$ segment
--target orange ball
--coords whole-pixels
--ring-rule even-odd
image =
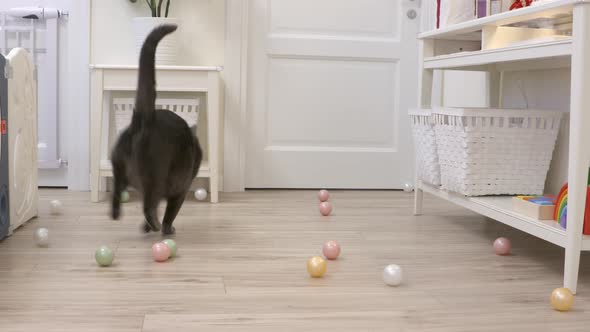
[[[554,309],[558,311],[568,311],[572,308],[574,301],[574,296],[572,292],[567,288],[557,288],[551,293],[550,300],[551,304]]]
[[[310,258],[307,263],[307,270],[311,277],[318,278],[319,278],[323,277],[326,272],[327,268],[327,265],[326,260],[319,256],[315,256],[311,258]]]

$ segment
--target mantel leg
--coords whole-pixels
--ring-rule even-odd
[[[103,74],[102,70],[93,70],[91,74],[91,84],[90,103],[91,121],[90,125],[91,135],[90,149],[91,153],[91,202],[99,202],[100,178],[100,158],[101,154],[103,109]]]

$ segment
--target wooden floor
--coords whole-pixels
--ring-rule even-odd
[[[561,286],[563,257],[562,249],[434,198],[426,197],[424,217],[411,216],[412,196],[401,192],[332,192],[335,209],[332,217],[319,217],[315,191],[260,191],[222,195],[222,203],[215,205],[188,200],[176,222],[179,257],[166,263],[154,263],[150,256],[150,246],[162,237],[158,234],[140,234],[140,205],[136,202],[125,204],[123,221],[110,221],[107,203],[90,204],[89,194],[44,189],[40,202],[40,216],[0,243],[0,331],[109,331],[327,331],[590,331],[590,256],[583,255],[580,287],[574,311],[560,314],[550,309],[548,298],[552,289]],[[319,253],[322,242],[337,239],[343,247],[339,261],[329,262],[327,276],[321,280],[308,278],[305,268],[306,259]],[[381,271],[390,262],[402,265],[406,281],[401,287],[391,288],[382,284]],[[97,268],[93,258],[94,251],[100,244],[107,244],[116,249],[115,265],[108,268]],[[514,255],[507,257],[494,256],[490,245],[498,235],[512,238]],[[50,248],[36,248],[31,234],[38,226],[50,228]],[[48,202],[55,198],[62,199],[65,209],[63,216],[48,216]]]

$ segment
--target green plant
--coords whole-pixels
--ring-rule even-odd
[[[146,3],[150,9],[152,18],[153,17],[162,17],[162,7],[164,0],[145,0]],[[164,17],[168,17],[170,5],[170,0],[166,1]],[[137,2],[137,0],[128,0],[133,3]]]

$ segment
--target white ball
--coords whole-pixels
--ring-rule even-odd
[[[401,284],[403,279],[403,276],[401,267],[395,264],[391,264],[386,267],[385,268],[383,272],[383,279],[386,284],[390,286],[397,286]]]
[[[54,215],[61,214],[62,212],[63,205],[62,205],[61,201],[57,200],[52,200],[50,203],[50,213]]]
[[[206,199],[207,197],[207,191],[203,188],[198,188],[195,192],[195,197],[198,201],[202,201]]]
[[[49,245],[49,233],[48,229],[44,228],[39,228],[35,231],[34,235],[35,241],[37,245],[41,247],[45,247]]]
[[[414,189],[414,185],[410,183],[407,183],[403,184],[403,191],[406,192],[412,192]]]

